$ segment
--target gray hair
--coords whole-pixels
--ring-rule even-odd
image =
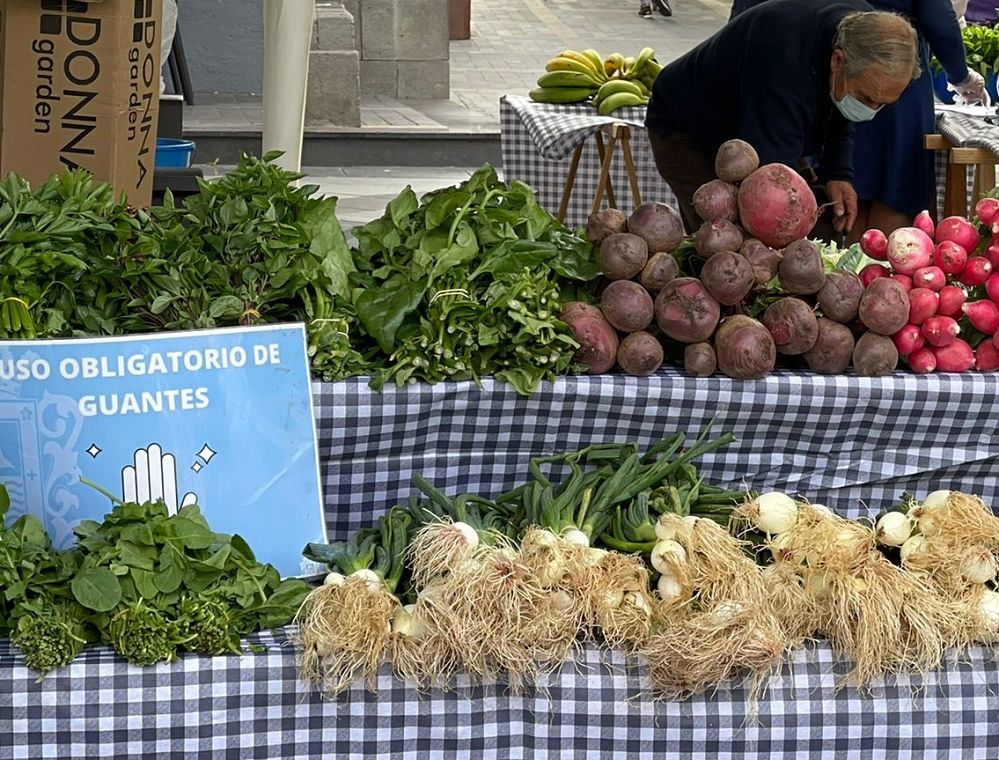
[[[914,80],[920,75],[919,50],[917,34],[914,27],[902,16],[892,12],[853,12],[844,17],[838,26],[834,47],[843,51],[845,58],[846,75],[851,78],[872,66],[880,67],[888,78],[895,80]]]

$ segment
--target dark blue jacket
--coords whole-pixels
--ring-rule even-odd
[[[664,68],[655,82],[646,117],[647,128],[664,135],[683,132],[713,151],[726,139],[741,138],[755,147],[763,163],[780,162],[795,167],[803,156],[819,156],[818,174],[821,180],[852,180],[852,125],[839,114],[830,97],[830,60],[838,24],[849,12],[873,10],[865,0],[770,0],[739,15],[710,38]]]

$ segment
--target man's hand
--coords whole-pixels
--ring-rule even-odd
[[[833,225],[836,230],[841,233],[848,233],[852,228],[856,220],[858,212],[858,198],[855,190],[850,182],[842,181],[829,181],[826,186],[828,196],[833,209],[834,216]]]

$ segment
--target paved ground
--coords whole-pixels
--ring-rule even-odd
[[[656,15],[645,20],[637,15],[640,0],[472,0],[472,39],[451,42],[451,73],[452,95],[449,101],[400,101],[376,97],[365,98],[362,107],[362,130],[396,131],[417,130],[472,132],[498,132],[498,100],[505,93],[527,93],[543,70],[545,62],[561,50],[592,47],[605,56],[615,51],[632,56],[647,44],[656,49],[660,61],[672,60],[717,30],[727,17],[730,3],[719,0],[673,0],[674,14],[670,19]],[[185,124],[196,129],[244,129],[260,126],[260,105],[251,98],[224,98],[202,95],[197,106],[186,109]]]

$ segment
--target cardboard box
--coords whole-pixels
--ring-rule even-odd
[[[0,173],[17,172],[35,185],[66,169],[82,167],[126,194],[130,203],[138,207],[151,203],[157,129],[160,73],[161,0],[0,0]]]

